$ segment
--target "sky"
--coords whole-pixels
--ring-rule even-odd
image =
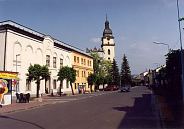
[[[165,64],[165,56],[168,51],[167,46],[154,44],[154,41],[165,43],[167,43],[171,49],[179,49],[180,47],[177,15],[176,0],[0,0],[0,21],[11,20],[37,31],[51,36],[57,39],[77,47],[84,50],[87,48],[101,47],[101,39],[103,32],[106,14],[108,17],[115,41],[116,60],[120,68],[122,62],[122,58],[124,54],[127,56],[132,73],[133,74],[138,74],[147,70],[152,69]],[[184,0],[179,0],[180,16],[184,18]],[[184,32],[182,29],[182,39],[184,39]],[[181,27],[184,28],[184,20],[181,24]]]

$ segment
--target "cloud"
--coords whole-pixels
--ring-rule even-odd
[[[121,36],[120,39],[121,41],[125,41],[126,40],[125,36]]]
[[[123,53],[120,55],[116,55],[119,61],[119,64],[121,64],[122,59],[122,55],[125,53],[128,58],[131,69],[133,74],[138,74],[146,69],[151,69],[156,66],[152,64],[154,63],[158,63],[162,65],[165,61],[165,56],[164,56],[167,52],[167,48],[164,46],[162,46],[156,45],[149,41],[134,41],[130,42],[126,42],[126,44],[122,44],[122,46],[120,46],[116,47],[117,51],[116,53]],[[156,39],[156,37],[152,37],[155,39]]]
[[[101,41],[101,39],[99,38],[94,38],[90,39],[91,42],[96,43],[100,43]]]

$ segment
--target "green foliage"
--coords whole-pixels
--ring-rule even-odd
[[[121,85],[130,84],[131,84],[131,72],[127,58],[125,54],[124,54],[122,63],[121,67],[121,71],[120,75],[121,79]]]
[[[100,69],[100,65],[99,65],[101,60],[104,60],[97,54],[99,53],[94,52],[92,53],[90,53],[93,58],[93,65],[94,73],[97,74],[99,73]]]
[[[105,84],[110,82],[112,78],[110,77],[110,73],[112,66],[111,62],[107,60],[105,60],[98,55],[98,53],[94,52],[92,53],[91,54],[92,58],[93,56],[93,64],[94,72],[94,76],[96,76],[96,80],[95,83],[97,90],[98,88],[98,86],[102,84]]]
[[[87,79],[88,83],[90,86],[90,90],[92,93],[92,85],[96,84],[97,80],[97,75],[93,73],[94,74],[90,74]]]
[[[111,83],[115,85],[118,85],[119,87],[120,79],[119,70],[115,59],[113,59],[112,67],[110,71],[110,76],[111,74],[112,79]]]
[[[65,78],[66,79],[68,83],[69,80],[70,84],[72,90],[72,94],[74,94],[73,90],[72,83],[74,83],[76,79],[76,70],[73,69],[73,68],[66,66],[64,67],[62,67],[59,71],[57,77],[58,75],[58,80],[62,82]],[[61,91],[61,86],[60,88],[60,93]]]
[[[105,76],[104,79],[104,84],[110,84],[110,83],[112,80],[112,76],[109,74]]]
[[[94,85],[95,84],[97,80],[97,76],[94,74],[90,74],[87,79],[89,85]]]
[[[41,80],[49,78],[50,74],[49,70],[47,66],[41,66],[38,64],[33,64],[35,65],[30,65],[28,69],[28,74],[26,74],[29,81],[36,81],[37,87],[37,97],[39,97],[40,82]]]
[[[167,93],[169,94],[173,94],[173,97],[176,97],[181,98],[182,97],[182,93],[181,90],[182,92],[181,79],[181,51],[179,50],[172,50],[171,52],[167,54],[166,63],[166,75],[168,82]]]

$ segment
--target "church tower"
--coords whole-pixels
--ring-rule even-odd
[[[112,34],[112,31],[109,26],[109,22],[107,18],[107,17],[106,15],[105,28],[103,32],[103,37],[101,39],[102,42],[101,47],[104,53],[103,56],[105,60],[110,60],[112,62],[115,57],[115,45],[114,38]]]

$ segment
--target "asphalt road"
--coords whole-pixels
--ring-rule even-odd
[[[44,106],[39,108],[30,110],[17,112],[4,115],[0,115],[0,129],[114,129],[131,128],[135,129],[140,128],[159,128],[159,120],[157,112],[154,107],[155,105],[153,100],[152,102],[152,97],[151,92],[145,87],[137,87],[130,90],[132,91],[127,93],[113,92],[107,92],[101,95],[101,94],[90,96],[82,97],[77,97],[77,99],[66,99],[64,103],[60,103],[49,105]]]

